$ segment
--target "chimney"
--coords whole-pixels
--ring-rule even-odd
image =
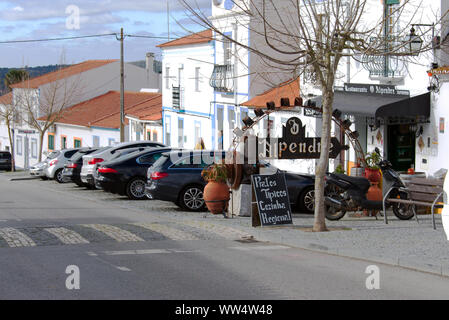
[[[146,70],[149,71],[154,71],[154,53],[150,52],[146,54]]]

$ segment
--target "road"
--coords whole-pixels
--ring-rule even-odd
[[[201,213],[186,219],[184,213],[169,203],[154,201],[134,202],[97,190],[91,191],[68,184],[60,185],[53,181],[9,181],[6,175],[0,175],[0,299],[249,299],[253,300],[302,299],[449,299],[449,278],[378,264],[380,289],[368,290],[366,268],[374,263],[312,252],[274,243],[243,240],[244,232],[235,229],[213,225]],[[79,290],[71,277],[78,273],[68,266],[75,266],[79,272]],[[67,289],[66,282],[72,285],[72,290]]]

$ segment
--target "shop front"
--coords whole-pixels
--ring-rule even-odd
[[[359,141],[364,153],[371,152],[377,147],[383,152],[383,157],[391,162],[395,171],[406,171],[410,168],[415,168],[416,150],[416,142],[422,132],[422,126],[430,121],[430,93],[411,97],[408,90],[398,90],[395,86],[366,84],[345,84],[344,87],[335,88],[334,102],[333,109],[341,111],[343,117],[351,121],[353,131],[357,131]],[[351,168],[359,162],[353,150],[349,150],[345,156],[345,167],[349,173]],[[321,105],[321,96],[314,99],[317,105]]]

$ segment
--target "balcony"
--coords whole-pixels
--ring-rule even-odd
[[[173,86],[172,89],[172,107],[175,109],[183,109],[183,100],[184,88],[183,88],[179,86]]]
[[[210,86],[214,88],[215,91],[222,92],[234,92],[234,65],[215,65],[210,81]]]

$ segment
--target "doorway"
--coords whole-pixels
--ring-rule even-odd
[[[415,133],[410,130],[410,125],[389,125],[388,128],[388,159],[392,164],[394,170],[399,171],[407,171],[409,168],[414,167],[415,161]]]

